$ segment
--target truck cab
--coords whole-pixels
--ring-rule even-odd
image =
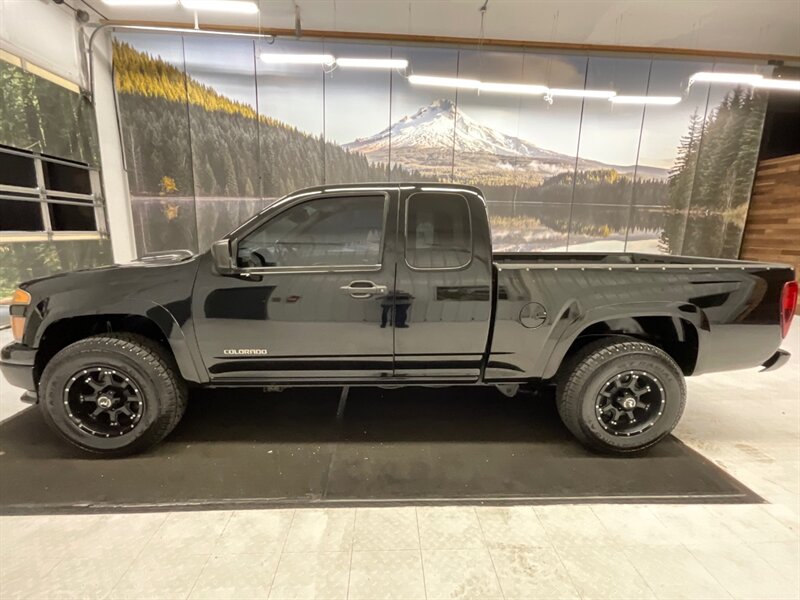
[[[308,382],[340,381],[363,382],[475,382],[479,379],[491,327],[492,253],[484,199],[477,188],[401,185],[381,188],[377,186],[313,188],[290,196],[216,243],[208,260],[217,259],[212,268],[199,268],[191,305],[200,350],[212,381],[230,383],[270,380],[275,383],[296,381],[298,377]]]

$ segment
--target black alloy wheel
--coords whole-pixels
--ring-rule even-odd
[[[617,374],[605,382],[596,398],[595,409],[598,420],[603,428],[614,435],[623,436],[632,436],[640,434],[651,428],[663,414],[666,397],[663,386],[655,375],[641,370],[631,370]]]
[[[103,437],[121,436],[131,432],[141,421],[145,408],[145,401],[140,387],[130,375],[117,369],[103,366],[92,366],[75,373],[68,381],[64,389],[63,400],[64,407],[71,422],[81,430],[94,436]]]

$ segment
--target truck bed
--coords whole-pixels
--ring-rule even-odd
[[[750,367],[765,362],[780,344],[780,299],[784,284],[794,279],[792,266],[720,259],[633,253],[538,253],[494,253],[493,258],[497,287],[495,320],[486,380],[549,378],[554,376],[563,356],[579,334],[619,334],[636,336],[637,332],[656,327],[674,340],[689,341],[697,347],[697,361],[685,367],[686,374],[694,374]]]

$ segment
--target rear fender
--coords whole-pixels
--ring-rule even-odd
[[[624,303],[602,306],[583,312],[579,300],[573,300],[562,312],[556,320],[543,352],[542,378],[549,379],[555,376],[568,351],[578,337],[592,325],[603,322],[624,319],[654,317],[667,317],[672,318],[679,333],[683,331],[681,320],[691,323],[697,331],[698,341],[698,354],[700,353],[706,336],[710,328],[709,321],[703,310],[692,304],[671,302]]]

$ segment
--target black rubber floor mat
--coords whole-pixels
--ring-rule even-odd
[[[575,441],[559,421],[551,398],[526,396],[508,399],[490,388],[462,388],[352,389],[342,418],[337,420],[338,388],[292,390],[266,394],[257,391],[217,390],[193,394],[185,419],[168,439],[145,455],[111,460],[88,457],[60,440],[46,426],[37,409],[29,409],[0,425],[0,512],[7,514],[87,511],[245,507],[280,505],[343,504],[623,502],[762,502],[758,496],[708,460],[671,437],[641,455],[628,457],[602,456],[587,451]]]

